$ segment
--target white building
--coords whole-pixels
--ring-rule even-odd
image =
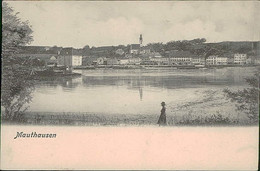
[[[129,63],[129,64],[136,65],[141,63],[141,58],[130,58],[128,59]]]
[[[58,65],[65,66],[70,66],[68,67],[75,66],[81,66],[82,64],[82,55],[77,52],[72,49],[74,48],[65,48],[61,50],[60,54],[57,59],[57,61]]]
[[[182,51],[172,50],[174,51],[170,51],[169,54],[169,63],[172,65],[191,65],[192,61],[192,58],[195,56],[188,51]]]
[[[191,64],[192,60],[192,58],[190,57],[173,57],[169,59],[169,60],[171,64],[182,65],[186,65]]]
[[[156,62],[158,65],[169,65],[169,58],[161,58],[154,57],[150,58],[150,61]]]
[[[209,56],[206,60],[206,64],[209,65],[216,65],[217,63],[217,59],[216,61],[217,57],[218,56]]]
[[[247,56],[247,54],[242,54],[236,53],[238,54],[234,54],[234,63],[236,64],[240,64],[241,65],[246,64]]]
[[[209,56],[206,60],[207,65],[227,65],[228,63],[228,58],[226,57],[213,56]]]
[[[116,54],[123,55],[124,53],[123,49],[117,49],[115,52]]]
[[[119,64],[121,65],[125,65],[129,64],[129,59],[119,59]]]
[[[151,52],[150,48],[146,47],[141,47],[140,50],[140,54],[146,54]]]
[[[199,57],[195,57],[193,58],[192,59],[192,64],[195,65],[201,65],[205,64],[205,62],[204,58]]]
[[[139,54],[140,50],[140,44],[131,44],[130,47],[130,54]]]
[[[228,63],[228,58],[226,57],[217,57],[216,60],[217,65],[227,65]]]
[[[65,66],[81,66],[82,64],[82,56],[74,55],[72,56],[59,56],[58,59],[58,65]]]
[[[97,59],[96,61],[98,65],[104,65],[106,60],[106,57],[101,57],[97,58]]]

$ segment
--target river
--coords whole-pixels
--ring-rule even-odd
[[[184,109],[182,105],[199,102],[204,99],[205,103],[208,99],[218,97],[224,105],[221,107],[224,111],[225,106],[231,106],[228,101],[224,100],[222,91],[226,88],[235,90],[249,87],[244,78],[253,76],[257,68],[255,67],[227,67],[219,69],[187,69],[180,70],[167,68],[153,69],[131,69],[127,70],[123,69],[119,70],[110,69],[80,70],[74,71],[82,74],[82,76],[77,78],[61,78],[53,80],[42,80],[37,83],[35,90],[32,95],[34,99],[30,105],[29,111],[46,112],[84,112],[110,114],[150,114],[159,113],[161,108],[160,103],[165,100],[168,113],[189,110],[188,108]],[[192,110],[202,108],[202,106],[192,106]],[[211,108],[207,107],[207,111],[214,108],[214,102]],[[215,106],[215,109],[220,109],[220,106]],[[234,108],[227,109],[235,112]],[[211,94],[210,98],[205,96]]]

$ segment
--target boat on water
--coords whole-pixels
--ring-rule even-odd
[[[82,75],[80,73],[76,73],[72,72],[72,70],[65,66],[57,67],[56,65],[55,67],[51,67],[40,69],[36,69],[32,70],[31,75],[34,76],[52,77],[56,77],[73,76],[78,76]]]
[[[78,70],[85,70],[92,69],[96,69],[96,67],[94,66],[76,66],[74,67],[73,68],[73,69]]]
[[[198,67],[196,67],[192,65],[193,66],[177,66],[178,69],[198,69]]]
[[[203,70],[208,69],[205,65],[195,65],[196,68]]]
[[[194,65],[195,67],[200,68],[205,68],[205,65]]]

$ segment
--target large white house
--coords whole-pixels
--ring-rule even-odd
[[[169,64],[174,65],[191,65],[192,63],[192,58],[194,58],[194,55],[192,54],[188,51],[182,51],[172,50],[174,51],[170,51],[169,54]]]
[[[219,55],[216,59],[217,66],[218,65],[227,65],[228,63],[228,58],[226,57],[219,57]]]
[[[63,66],[70,66],[68,67],[75,66],[81,66],[82,64],[82,55],[74,51],[73,48],[65,48],[63,49],[62,49],[57,59],[57,64]]]
[[[165,58],[161,57],[163,58],[152,57],[151,59],[150,57],[150,61],[156,62],[158,65],[169,65],[169,58]]]
[[[228,57],[213,56],[209,56],[206,60],[207,65],[227,65],[228,63]]]

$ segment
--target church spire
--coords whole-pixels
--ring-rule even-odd
[[[142,34],[140,34],[139,41],[140,46],[142,46],[143,41]]]

